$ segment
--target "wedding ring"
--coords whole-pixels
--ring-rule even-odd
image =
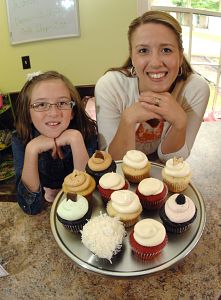
[[[157,97],[154,98],[155,102],[155,105],[158,106],[159,106],[160,101],[161,99]]]

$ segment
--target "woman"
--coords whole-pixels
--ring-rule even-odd
[[[37,214],[44,208],[44,200],[52,202],[55,196],[61,188],[64,178],[75,169],[84,170],[90,155],[92,155],[97,147],[96,137],[97,133],[95,122],[89,118],[85,111],[79,95],[76,89],[70,81],[63,75],[54,71],[50,71],[43,73],[33,73],[23,87],[16,102],[16,132],[13,136],[12,143],[15,170],[16,174],[17,199],[20,206],[27,214]]]
[[[121,159],[129,149],[138,149],[144,152],[152,159],[151,154],[157,153],[161,161],[165,161],[174,156],[188,158],[206,109],[209,97],[209,86],[203,78],[195,74],[183,54],[182,37],[182,29],[179,23],[169,14],[159,11],[148,11],[130,23],[128,34],[130,56],[121,68],[111,68],[107,73],[98,80],[95,90],[98,129],[99,133],[99,145],[102,150],[107,147],[114,160]]]

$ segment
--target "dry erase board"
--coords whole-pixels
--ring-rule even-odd
[[[29,42],[50,39],[65,38],[80,35],[79,30],[79,25],[78,0],[7,0],[7,7],[9,30],[11,44],[16,44]]]

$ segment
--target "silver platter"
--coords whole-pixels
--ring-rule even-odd
[[[168,234],[168,243],[160,255],[152,260],[147,262],[140,261],[133,256],[129,243],[129,234],[132,228],[127,230],[128,234],[124,240],[122,251],[112,258],[112,264],[107,260],[98,258],[81,243],[81,236],[74,234],[63,227],[56,217],[56,212],[59,203],[64,196],[62,190],[57,196],[52,206],[50,217],[51,228],[55,239],[62,251],[78,265],[84,269],[104,275],[122,278],[127,277],[134,277],[152,274],[168,268],[182,260],[195,246],[202,235],[206,220],[205,205],[202,197],[191,182],[188,187],[183,193],[191,198],[194,202],[197,208],[197,216],[194,222],[186,232],[178,235],[172,234]],[[106,210],[97,190],[93,194],[93,212],[92,217],[106,212]],[[150,176],[155,178],[162,179],[161,175],[162,165],[156,163],[152,163]],[[153,218],[160,221],[160,219],[157,212],[148,212],[144,211],[140,218]],[[117,164],[117,172],[122,173],[120,160]],[[129,189],[135,190],[136,185],[131,185]]]

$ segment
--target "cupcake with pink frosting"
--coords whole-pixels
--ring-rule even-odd
[[[197,215],[197,210],[195,205],[193,201],[187,196],[183,194],[180,194],[176,193],[169,197],[164,206],[160,209],[159,214],[162,221],[167,231],[173,233],[181,233],[185,231],[189,228],[190,224],[194,221]]]
[[[141,181],[137,187],[136,192],[138,196],[143,207],[143,208],[151,210],[158,209],[163,205],[166,200],[167,195],[168,193],[168,189],[166,185],[160,180],[159,179],[150,177],[151,178],[146,178]]]
[[[118,217],[120,221],[124,223],[125,227],[129,227],[133,225],[137,222],[142,211],[142,206],[140,202],[139,197],[133,192],[129,190],[120,190],[118,191],[114,191],[111,195],[110,199],[107,204],[107,212],[109,216],[114,217]]]
[[[134,230],[130,234],[130,239],[129,239],[132,250],[134,256],[144,261],[152,259],[161,253],[163,249],[166,245],[168,240],[165,228],[162,223],[154,219],[148,219],[148,218],[140,221],[134,226]]]
[[[121,190],[125,189],[126,191],[128,189],[129,185],[128,183],[122,175],[117,173],[111,172],[105,174],[100,178],[98,186],[98,190],[105,204],[106,204],[108,200],[109,200],[111,195],[114,191]]]
[[[166,163],[165,167],[162,170],[162,177],[164,182],[168,187],[169,191],[176,193],[183,191],[187,188],[189,183],[190,183],[191,177],[190,165],[185,161],[184,162],[183,158],[178,158],[174,157],[173,159],[169,159]]]
[[[145,178],[149,177],[150,174],[151,164],[148,159],[146,155],[141,151],[137,150],[130,150],[124,155],[122,165],[122,170],[126,178],[129,181],[133,183],[138,183]]]

